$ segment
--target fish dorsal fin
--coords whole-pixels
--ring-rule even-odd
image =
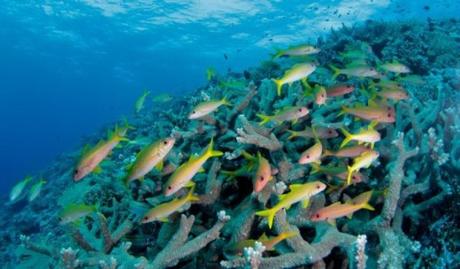
[[[102,169],[101,166],[96,166],[96,168],[92,171],[96,174],[98,174],[102,173]]]
[[[88,144],[86,144],[82,150],[81,152],[81,156],[85,156],[86,155],[90,152],[91,148],[92,147]]]
[[[341,202],[337,201],[339,202],[336,202],[328,206],[328,208],[334,208],[342,205]]]
[[[308,198],[303,200],[302,201],[302,208],[307,208],[310,202],[310,199]]]
[[[265,235],[265,231],[260,237],[258,240],[260,241],[264,241],[268,240],[268,238],[266,234]]]
[[[196,154],[191,154],[188,161],[192,161],[198,159],[200,155],[195,153]]]
[[[278,195],[278,197],[279,201],[280,201],[284,200],[287,195],[288,194],[280,194],[282,195]]]
[[[352,200],[348,195],[344,194],[344,200],[346,204],[353,204]]]
[[[380,107],[377,103],[377,102],[371,99],[369,99],[368,102],[368,106],[371,107],[376,108]]]
[[[289,184],[289,188],[292,192],[293,191],[297,190],[303,187],[303,184],[291,184],[290,186]]]

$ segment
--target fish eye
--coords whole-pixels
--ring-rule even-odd
[[[319,189],[320,189],[320,185],[317,185],[316,188]]]
[[[390,112],[389,114],[388,112],[387,117],[391,117],[392,116]]]
[[[328,134],[332,134],[332,130],[330,130],[329,129]]]
[[[167,189],[170,190],[173,188],[170,186],[169,185]]]
[[[75,169],[74,172],[74,174],[78,174],[79,170],[78,172],[78,169]]]
[[[263,181],[264,180],[264,176],[261,176],[260,179],[260,181]]]
[[[302,108],[299,108],[298,111],[301,112],[302,112]]]
[[[168,144],[168,141],[166,140],[164,140],[163,144],[166,145]]]
[[[356,176],[354,175],[353,174],[352,179],[356,179]]]
[[[321,216],[318,214],[316,214],[315,217],[318,218]]]
[[[146,216],[142,219],[144,220],[148,220],[148,217]]]
[[[306,155],[306,158],[309,159],[310,157],[310,155]]]
[[[322,95],[320,96],[324,98],[324,94],[320,94]]]
[[[194,110],[193,109],[192,114],[195,114],[197,112]]]

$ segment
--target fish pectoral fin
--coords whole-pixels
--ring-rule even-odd
[[[327,222],[332,225],[335,226],[336,226],[336,220],[334,219],[327,219]]]
[[[264,241],[269,239],[268,238],[266,234],[264,233],[263,233],[258,240],[260,241]]]
[[[302,208],[307,208],[310,202],[310,200],[308,197],[306,200],[305,198],[302,202]]]
[[[164,218],[160,218],[159,221],[167,223],[168,221],[169,223],[169,219],[166,217],[162,217]]]
[[[346,215],[348,219],[352,219],[352,217],[353,213],[349,213],[351,214]]]
[[[205,170],[202,166],[198,171],[198,173],[204,173],[205,171]]]
[[[195,187],[196,183],[192,181],[189,181],[186,185],[185,183],[185,187],[190,188]]]
[[[284,198],[285,200],[286,194],[280,194],[282,195],[278,195],[279,202],[280,200],[281,202]]]
[[[98,174],[102,173],[102,168],[100,166],[96,166],[96,167],[93,171],[93,173]]]
[[[298,121],[298,119],[294,119],[293,121],[292,119],[292,123],[293,125],[297,123]]]
[[[164,165],[164,161],[162,159],[156,166],[155,164],[155,169],[161,172],[163,169]]]

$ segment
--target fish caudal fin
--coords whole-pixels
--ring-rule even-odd
[[[372,211],[373,211],[376,209],[370,205],[369,202],[372,196],[373,191],[372,190],[363,193],[352,199],[351,202],[356,205],[361,205],[359,206],[363,209],[366,209]]]
[[[351,166],[347,166],[347,172],[348,170],[347,179],[347,186],[351,184],[352,175],[354,171],[353,170]]]
[[[333,155],[335,154],[333,152],[327,149],[325,149],[322,155],[322,157],[334,156]]]
[[[258,116],[262,121],[258,124],[261,126],[271,121],[272,117],[267,115],[259,114],[257,114],[257,118]]]
[[[288,138],[288,140],[290,140],[296,137],[298,137],[298,133],[297,131],[287,130],[290,134]]]
[[[329,65],[329,66],[333,72],[332,78],[334,81],[337,77],[337,76],[341,74],[341,69],[338,68],[332,65]]]
[[[340,128],[341,131],[345,137],[345,138],[342,142],[340,146],[340,148],[342,148],[348,144],[353,138],[353,135],[343,128]]]
[[[199,197],[193,194],[195,188],[195,184],[194,186],[192,186],[186,197],[186,200],[191,202],[195,201],[199,201],[200,199]]]
[[[211,140],[208,146],[205,154],[210,157],[218,157],[223,155],[223,152],[221,151],[215,150],[213,149],[214,141],[212,137]]]
[[[228,101],[227,97],[224,97],[221,101],[222,105],[228,106],[232,106],[232,104]]]
[[[318,163],[311,163],[312,168],[310,174],[315,174],[319,172],[320,170],[320,164]]]
[[[277,95],[280,96],[281,94],[281,92],[283,84],[281,80],[276,79],[272,79],[272,81],[276,84],[277,90]]]
[[[267,219],[270,230],[273,224],[274,219],[276,212],[274,209],[266,209],[268,210],[264,210],[256,212],[256,215],[264,217],[268,218]]]

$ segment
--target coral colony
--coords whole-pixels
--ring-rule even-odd
[[[152,97],[147,90],[135,104],[136,115],[128,122],[119,122],[106,138],[102,133],[90,141],[81,154],[64,155],[41,175],[49,182],[29,177],[12,189],[10,210],[2,219],[2,241],[20,247],[8,253],[8,244],[2,244],[2,263],[17,268],[308,268],[451,268],[460,263],[458,253],[460,237],[457,221],[459,217],[458,178],[460,168],[459,69],[460,43],[458,36],[460,25],[455,20],[429,24],[369,22],[365,25],[335,31],[314,45],[295,46],[275,53],[272,59],[242,74],[232,73],[222,77],[211,68],[207,70],[208,85],[189,97],[156,96],[151,110]]]

